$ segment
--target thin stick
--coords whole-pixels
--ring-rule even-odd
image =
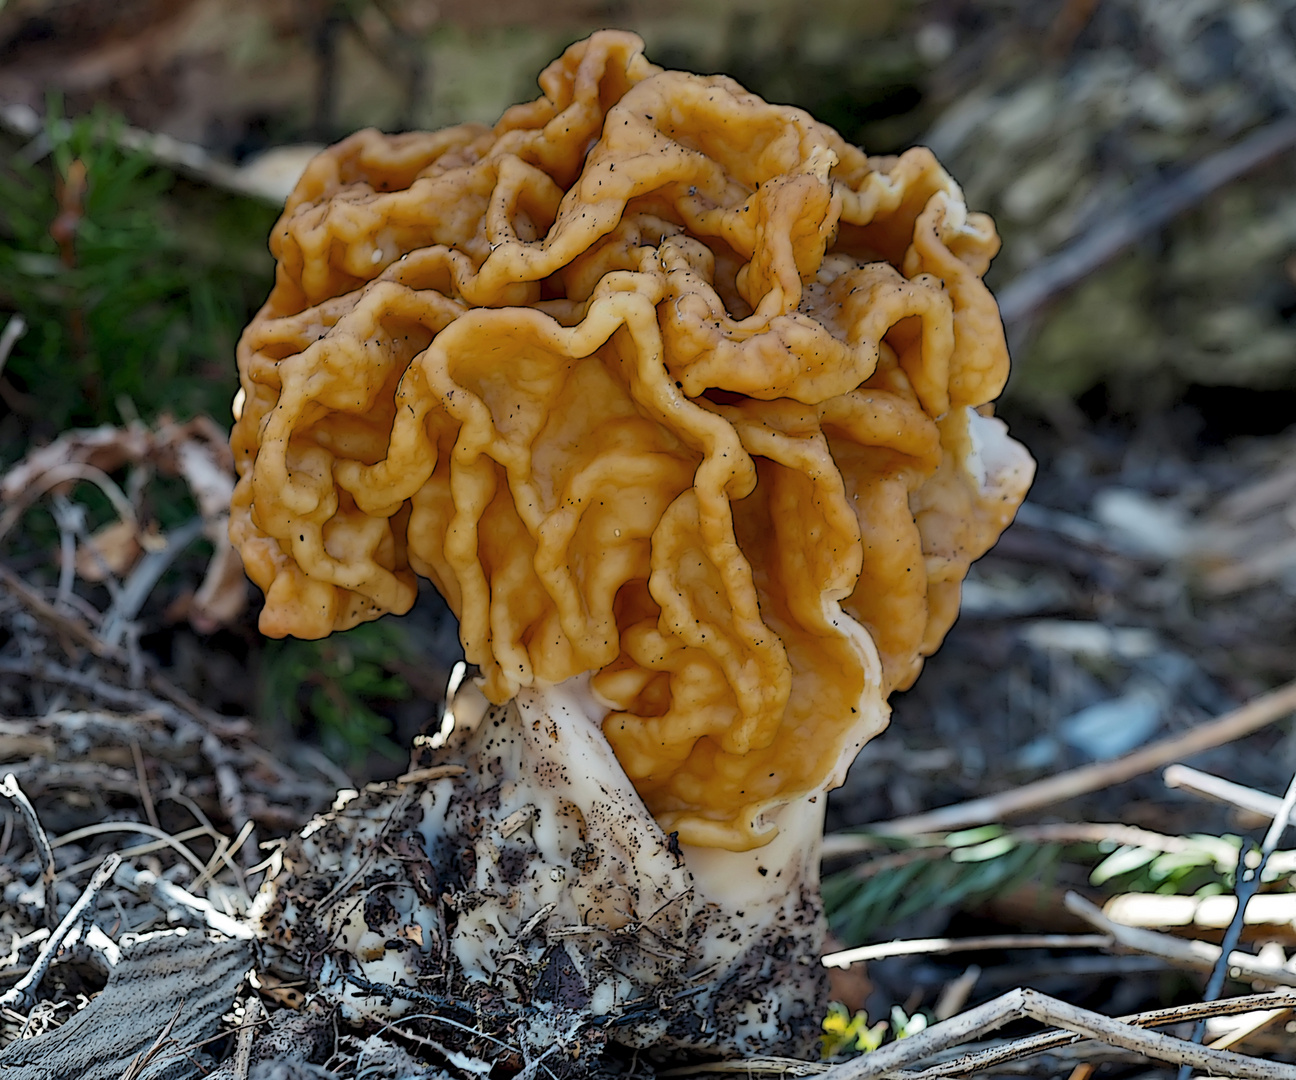
[[[56,492],[53,498],[53,516],[59,531],[60,560],[56,598],[56,605],[67,608],[76,576],[76,540],[78,531],[84,531],[84,507],[71,503]]]
[[[0,659],[0,674],[17,674],[58,686],[63,686],[83,691],[111,706],[143,712],[153,711],[176,723],[199,727],[195,720],[170,703],[144,691],[130,690],[115,686],[92,674],[73,670],[46,660],[35,660],[31,662],[19,662],[8,658]]]
[[[1045,1032],[979,1051],[973,1051],[916,1073],[906,1074],[906,1080],[938,1080],[943,1077],[979,1073],[1009,1061],[1018,1060],[1077,1043],[1082,1037],[1069,1030]],[[1296,990],[1284,990],[1240,997],[1213,1003],[1197,1003],[1122,1016],[1119,1021],[1143,1027],[1158,1027],[1212,1017],[1242,1014],[1264,1008],[1296,1006]]]
[[[145,762],[138,740],[132,738],[130,744],[139,786],[141,799],[148,821],[155,828],[160,829],[160,824],[158,819],[149,784]]]
[[[230,938],[251,939],[256,936],[247,925],[219,911],[207,900],[197,897],[180,887],[147,871],[135,871],[125,867],[116,877],[117,883],[147,900],[157,898],[167,904],[186,907],[200,915],[210,928]]]
[[[177,140],[173,137],[123,125],[117,125],[110,131],[100,130],[99,136],[110,139],[121,146],[144,154],[154,163],[212,186],[254,198],[277,208],[282,208],[282,196],[270,192],[241,169],[214,159],[202,146]],[[50,121],[24,105],[9,104],[0,109],[0,127],[21,136],[34,139],[43,139],[48,128],[62,138],[70,122],[65,120]]]
[[[1217,719],[1118,758],[1058,774],[997,795],[980,798],[912,816],[864,826],[867,831],[889,836],[904,836],[949,831],[999,821],[1016,814],[1054,804],[1091,791],[1117,784],[1180,759],[1231,742],[1287,716],[1296,708],[1296,680],[1252,700]]]
[[[877,1080],[898,1073],[907,1066],[996,1029],[1013,1020],[1028,1017],[1050,1025],[1063,1027],[1074,1034],[1137,1052],[1152,1059],[1192,1065],[1214,1075],[1237,1077],[1246,1080],[1296,1080],[1296,1065],[1264,1061],[1236,1053],[1202,1047],[1079,1008],[1030,989],[1017,989],[974,1009],[936,1024],[917,1034],[833,1067],[824,1075],[827,1080]]]
[[[31,613],[98,657],[113,660],[124,665],[129,661],[125,651],[108,645],[97,637],[85,624],[61,612],[21,578],[6,567],[0,564],[0,587],[13,594]]]
[[[117,852],[124,859],[129,859],[139,855],[148,854],[174,846],[173,842],[183,843],[199,836],[212,836],[220,838],[220,834],[202,827],[197,827],[169,836],[164,840],[155,840],[121,849]],[[67,866],[60,872],[59,877],[65,880],[97,865],[97,859],[90,859]],[[101,829],[102,832],[119,831],[112,829]],[[97,823],[101,826],[109,825],[113,823]],[[54,841],[56,847],[59,841]]]
[[[1201,941],[1183,939],[1173,935],[1145,929],[1125,926],[1110,919],[1092,903],[1075,893],[1069,891],[1064,898],[1065,907],[1097,928],[1111,935],[1119,946],[1131,951],[1159,957],[1186,968],[1211,972],[1223,954],[1220,946]],[[1238,950],[1228,953],[1228,969],[1236,969],[1242,978],[1282,986],[1296,987],[1296,972],[1262,963],[1253,955]]]
[[[1062,822],[1015,828],[1006,835],[1020,842],[1051,844],[1097,844],[1107,842],[1134,847],[1142,847],[1165,852],[1183,852],[1199,849],[1200,845],[1184,837],[1161,834],[1138,827],[1116,823]],[[824,837],[821,855],[827,859],[887,849],[887,845],[877,835],[850,831],[829,834]],[[894,855],[943,857],[955,850],[943,844],[904,849]],[[868,877],[873,866],[893,856],[884,855],[857,865],[854,869]]]
[[[222,864],[230,870],[245,893],[250,896],[243,870],[230,856],[229,851],[238,849],[252,832],[254,825],[249,820],[232,841],[222,836],[217,843],[216,848],[203,871],[190,885],[191,889],[196,890],[212,880]]]
[[[656,1072],[657,1077],[683,1077],[714,1073],[728,1073],[752,1075],[757,1074],[768,1074],[795,1077],[815,1076],[827,1072],[831,1066],[788,1058],[759,1056],[728,1061],[702,1063]]]
[[[1283,802],[1281,798],[1215,776],[1177,763],[1167,768],[1163,775],[1163,782],[1168,788],[1180,789],[1273,820],[1278,816]]]
[[[94,466],[79,462],[71,461],[54,467],[39,475],[0,516],[0,539],[20,520],[28,506],[50,489],[71,480],[80,480],[92,483],[101,489],[122,521],[137,522],[134,509],[118,485],[106,473]]]
[[[108,701],[118,706],[143,710],[158,708],[176,723],[198,724],[225,736],[244,734],[247,729],[247,721],[221,715],[198,703],[155,670],[148,670],[147,683],[158,697],[137,692],[119,691],[130,696],[130,700]],[[97,656],[125,666],[131,661],[128,653],[103,641],[86,626],[60,612],[22,579],[7,568],[0,564],[0,586],[13,594],[33,614]],[[37,677],[90,689],[86,677],[47,662],[43,670],[34,673]],[[262,753],[259,758],[268,764],[274,761]],[[283,766],[273,762],[276,772],[283,773]],[[256,755],[256,747],[249,747],[248,752]],[[34,672],[22,671],[27,676]]]
[[[0,373],[2,373],[14,345],[25,333],[27,329],[26,321],[21,314],[15,313],[6,321],[4,329],[0,334]]]
[[[61,836],[54,842],[54,846],[62,846],[90,836],[123,832],[151,836],[173,849],[200,873],[205,869],[205,863],[176,837],[159,828],[140,822],[98,822],[75,830]],[[208,830],[202,829],[198,831],[188,830],[196,835],[204,835]]]
[[[259,997],[254,993],[248,1000],[242,1026],[239,1030],[233,1068],[235,1080],[248,1080],[252,1046],[260,1016],[261,1009]]]
[[[195,517],[164,536],[165,545],[158,550],[150,551],[138,562],[104,616],[99,636],[111,645],[120,647],[127,623],[134,619],[167,568],[195,541],[202,536],[205,525],[201,517]]]
[[[831,1080],[878,1080],[901,1068],[990,1032],[1021,1016],[1024,1004],[1024,990],[1018,989],[935,1025],[907,1039],[893,1043],[855,1059],[836,1066],[823,1075]]]
[[[14,804],[22,817],[41,867],[45,904],[44,919],[47,927],[52,930],[58,923],[57,908],[56,871],[50,842],[31,803],[21,788],[15,775],[11,771],[0,782],[0,795]]]
[[[1059,294],[1067,290],[1140,240],[1203,200],[1214,191],[1296,145],[1296,120],[1282,119],[1260,129],[1231,146],[1207,158],[1108,216],[1103,224],[1028,270],[999,292],[998,301],[1003,320],[1011,329]]]
[[[1277,1020],[1287,1017],[1291,1012],[1291,1008],[1259,1012],[1249,1020],[1243,1022],[1236,1027],[1209,1044],[1212,1048],[1227,1049],[1257,1033]]]
[[[1163,1034],[1138,1028],[1026,989],[1026,1014],[1042,1022],[1062,1026],[1097,1040],[1142,1054],[1157,1060],[1180,1063],[1210,1074],[1260,1080],[1296,1079],[1296,1065],[1266,1061],[1224,1050],[1212,1050]]]
[[[1098,844],[1109,842],[1132,847],[1143,847],[1163,852],[1174,853],[1199,850],[1200,844],[1181,836],[1172,836],[1125,824],[1111,823],[1060,822],[1013,829],[1010,834],[1013,838],[1027,842],[1073,844]]]
[[[0,997],[0,1008],[28,1008],[32,1003],[32,991],[40,982],[66,937],[81,920],[101,889],[113,875],[121,863],[120,857],[114,853],[110,853],[92,877],[88,885],[60,923],[52,932],[24,977]]]
[[[1258,864],[1254,867],[1247,867],[1246,862],[1248,852],[1244,846],[1240,852],[1235,881],[1236,910],[1222,939],[1220,957],[1213,969],[1204,994],[1205,1001],[1213,1001],[1220,997],[1228,971],[1227,959],[1239,941],[1244,923],[1246,906],[1259,889],[1265,866],[1281,838],[1296,807],[1296,773],[1291,779],[1283,800],[1267,831],[1262,844]],[[1206,1026],[1205,1019],[1196,1024],[1192,1036],[1192,1043],[1201,1043],[1205,1036]],[[1191,1069],[1186,1063],[1179,1069],[1178,1080],[1189,1080]]]
[[[1130,892],[1112,896],[1104,906],[1104,912],[1114,921],[1130,927],[1193,933],[1189,928],[1219,930],[1227,929],[1236,912],[1236,898],[1231,894],[1201,897],[1172,894]],[[1296,923],[1296,893],[1262,893],[1252,898],[1247,906],[1245,919],[1247,927],[1265,927],[1277,932]],[[1276,859],[1270,859],[1271,869]]]
[[[965,1010],[968,1001],[980,978],[982,971],[980,965],[970,964],[963,973],[945,984],[933,1007],[933,1017],[937,1020],[945,1020]]]
[[[855,963],[898,956],[940,954],[998,949],[1053,948],[1107,948],[1115,943],[1110,935],[1015,934],[960,938],[936,938],[901,940],[843,950],[824,955],[820,960],[824,967],[845,968]]]
[[[250,820],[238,774],[233,764],[233,755],[226,745],[213,733],[209,731],[203,736],[201,744],[203,753],[212,766],[217,785],[218,800],[223,811],[241,836],[245,836],[242,846],[243,861],[245,866],[258,861],[259,846],[253,831],[244,832],[245,827]]]
[[[455,764],[444,764],[415,770],[403,774],[397,777],[394,782],[398,784],[410,784],[427,782],[448,777],[458,777],[466,774],[468,770],[464,766]]]
[[[173,1014],[161,1030],[153,1043],[147,1050],[139,1052],[133,1057],[122,1075],[121,1080],[138,1080],[142,1075],[144,1069],[160,1055],[164,1046],[171,1041],[171,1033],[183,1010],[185,1002],[182,998]]]

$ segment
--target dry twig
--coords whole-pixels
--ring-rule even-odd
[[[1162,776],[1166,787],[1184,790],[1272,820],[1280,813],[1283,802],[1279,797],[1202,772],[1177,763],[1167,768]]]
[[[57,908],[56,873],[51,845],[31,803],[21,788],[15,775],[10,771],[0,783],[0,796],[9,800],[19,810],[41,868],[41,874],[44,890],[44,917],[46,926],[52,930],[58,922]]]
[[[107,856],[81,895],[48,938],[28,972],[23,978],[0,997],[0,1008],[29,1008],[32,1003],[32,992],[42,979],[67,936],[80,922],[100,891],[121,864],[120,857],[114,853]]]
[[[1123,782],[1184,757],[1237,740],[1290,714],[1296,707],[1296,680],[1258,697],[1219,718],[1118,758],[1065,772],[1002,793],[911,816],[865,826],[868,831],[888,836],[906,836],[954,830],[999,821],[1017,814],[1062,802],[1072,797]]]
[[[1206,942],[1182,939],[1172,935],[1144,929],[1125,926],[1113,921],[1086,899],[1073,892],[1066,895],[1065,902],[1067,909],[1113,937],[1118,945],[1131,951],[1159,957],[1179,966],[1194,970],[1212,972],[1224,952],[1220,947]],[[1296,986],[1296,972],[1264,963],[1251,954],[1232,950],[1228,955],[1228,968],[1244,979],[1279,986]]]
[[[1292,1009],[1285,1008],[1257,1012],[1249,1017],[1243,1017],[1242,1022],[1228,1032],[1209,1044],[1213,1048],[1226,1049],[1261,1031],[1277,1020],[1289,1016]]]
[[[856,963],[898,956],[945,954],[974,951],[1006,949],[1055,948],[1108,948],[1115,942],[1110,935],[1022,934],[1009,934],[962,938],[936,938],[899,940],[834,952],[821,957],[821,963],[826,967],[844,968]]]
[[[251,1052],[257,1025],[260,1019],[261,1011],[260,998],[254,994],[248,998],[242,1024],[239,1030],[233,1068],[235,1080],[248,1080]]]
[[[407,784],[422,783],[438,779],[465,775],[468,771],[464,766],[455,764],[444,764],[410,771],[396,777],[394,783],[401,784]]]
[[[187,847],[178,836],[170,834],[159,828],[140,822],[128,822],[101,822],[85,826],[58,837],[51,846],[60,847],[91,836],[113,833],[134,833],[153,837],[161,844],[175,851],[201,874],[205,869],[205,863]],[[191,831],[193,835],[208,835],[208,830],[203,828]]]
[[[1029,989],[1020,988],[905,1039],[836,1066],[823,1074],[827,1080],[876,1080],[901,1073],[904,1068],[994,1030],[1011,1021],[1027,1017],[1069,1031],[1068,1039],[1079,1036],[1127,1049],[1156,1060],[1189,1065],[1214,1075],[1244,1078],[1248,1080],[1296,1080],[1296,1065],[1265,1061],[1228,1051],[1206,1048],[1086,1010]],[[956,1075],[964,1069],[942,1075]]]
[[[184,1002],[182,1001],[149,1047],[132,1058],[126,1070],[122,1073],[121,1080],[138,1080],[143,1074],[148,1065],[158,1058],[171,1038],[171,1034],[183,1010]]]
[[[824,1064],[804,1062],[796,1059],[777,1057],[753,1057],[732,1061],[719,1061],[665,1070],[658,1073],[658,1077],[678,1077],[709,1074],[771,1075],[795,1077],[813,1076],[825,1073],[832,1067]]]
[[[157,899],[164,904],[188,908],[198,914],[211,929],[232,939],[251,940],[255,938],[253,931],[246,925],[217,910],[209,901],[193,895],[184,889],[148,871],[136,871],[123,866],[115,876],[116,883],[147,899]]]
[[[1185,837],[1168,835],[1133,826],[1117,823],[1060,822],[1012,829],[1007,835],[1017,842],[1051,844],[1092,844],[1111,843],[1133,847],[1142,847],[1165,852],[1182,852],[1196,849],[1199,845]],[[825,860],[885,849],[885,843],[877,834],[846,831],[830,834],[824,837],[822,856]],[[872,876],[877,866],[890,867],[901,865],[916,858],[941,857],[956,849],[943,845],[934,845],[911,848],[860,863],[855,869],[861,877]]]
[[[1165,930],[1176,927],[1191,927],[1200,930],[1225,930],[1237,913],[1237,900],[1233,895],[1197,896],[1131,892],[1113,896],[1103,906],[1104,913],[1115,922],[1129,927]],[[1296,893],[1263,893],[1254,897],[1246,906],[1244,924],[1249,927],[1266,927],[1269,934],[1289,937],[1296,922]]]
[[[6,321],[3,331],[0,331],[0,373],[2,373],[14,345],[25,333],[27,329],[26,321],[20,314],[14,313]]]
[[[1215,191],[1296,146],[1296,119],[1284,118],[1254,132],[1163,183],[1104,218],[1103,224],[1033,267],[999,291],[998,298],[1002,318],[1011,331],[1057,296],[1092,274],[1142,238],[1158,230],[1180,214],[1196,206]]]
[[[277,206],[282,203],[282,195],[270,189],[252,170],[238,168],[216,159],[204,147],[178,140],[172,136],[123,125],[100,133],[124,148],[142,153],[154,163],[220,189],[247,196]],[[7,103],[0,106],[0,128],[25,137],[39,140],[47,137],[46,126],[56,132],[67,127],[69,121],[44,119],[24,103]]]
[[[1041,1033],[982,1050],[967,1053],[916,1073],[904,1073],[905,1080],[938,1080],[943,1077],[975,1074],[1004,1064],[1078,1043],[1084,1038],[1068,1030]],[[1165,1026],[1212,1017],[1237,1015],[1269,1007],[1283,1008],[1296,1005],[1296,991],[1286,990],[1269,993],[1250,995],[1213,1003],[1199,1003],[1121,1016],[1118,1021],[1142,1027]]]
[[[1247,864],[1248,849],[1244,846],[1240,851],[1234,890],[1237,902],[1236,910],[1223,937],[1219,957],[1214,966],[1204,994],[1205,1001],[1213,1001],[1220,996],[1228,970],[1227,959],[1240,939],[1247,904],[1259,889],[1264,868],[1282,836],[1296,807],[1296,775],[1293,775],[1281,804],[1262,842],[1258,863],[1254,867]],[[1202,1020],[1195,1025],[1192,1041],[1199,1044],[1205,1036],[1206,1022]],[[1178,1080],[1189,1080],[1190,1070],[1186,1064],[1179,1069]]]

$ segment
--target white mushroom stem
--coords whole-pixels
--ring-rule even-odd
[[[584,924],[622,928],[637,923],[645,933],[686,950],[676,961],[691,983],[703,973],[717,985],[762,952],[780,955],[793,970],[802,969],[794,981],[800,1001],[779,1000],[786,977],[764,971],[773,992],[757,993],[741,1005],[747,1019],[730,1018],[752,1048],[782,1042],[779,1029],[791,1012],[818,1005],[804,999],[807,987],[815,982],[824,929],[819,901],[819,854],[822,840],[824,795],[815,795],[774,812],[779,833],[769,845],[743,853],[678,844],[659,827],[621,767],[600,728],[608,707],[590,691],[588,676],[581,675],[557,685],[523,689],[515,699],[528,745],[522,758],[527,780],[516,788],[519,796],[550,805],[575,804],[584,818],[589,843],[608,863],[595,883],[572,883],[544,902],[557,904],[554,914],[574,900]],[[537,814],[532,834],[540,851],[562,852],[561,811]],[[663,979],[657,963],[650,961],[644,984]]]
[[[608,822],[607,850],[631,851],[636,874],[646,881],[666,878],[692,890],[695,906],[715,905],[741,927],[746,940],[779,922],[790,897],[806,886],[818,893],[819,854],[822,844],[825,796],[821,793],[784,806],[769,815],[779,832],[768,845],[744,852],[672,842],[655,822],[615,757],[600,727],[608,708],[590,691],[588,675],[579,676],[554,686],[527,689],[518,694],[517,703],[530,732],[537,734],[531,746],[538,762],[558,751],[572,780],[570,796],[590,820],[591,815]],[[720,962],[734,950],[722,948],[710,961]],[[681,858],[686,875],[677,874]],[[653,841],[646,845],[644,833]]]
[[[680,848],[699,897],[725,908],[744,912],[754,928],[773,920],[788,897],[802,882],[818,889],[820,855],[823,836],[825,796],[820,794],[793,802],[770,815],[779,832],[769,844],[749,851],[739,852],[681,844]]]
[[[734,907],[759,908],[787,893],[789,881],[817,878],[826,800],[820,792],[778,809],[769,817],[779,833],[771,843],[750,851],[738,852],[678,843],[695,892],[702,901]],[[613,799],[620,805],[642,806],[641,800],[602,734],[601,723],[609,707],[590,690],[588,674],[555,685],[522,690],[517,697],[517,704],[535,732],[550,727],[550,735],[532,741],[539,758],[551,757],[559,742],[569,755],[566,764],[578,775],[574,782],[579,806],[592,807]],[[448,729],[460,731],[460,737],[476,729],[491,707],[474,684],[452,682],[446,715],[454,721]],[[662,842],[668,844],[671,839],[663,834]]]
[[[582,676],[556,686],[526,689],[507,705],[486,707],[475,688],[463,688],[452,703],[457,725],[438,754],[438,764],[462,765],[462,773],[416,784],[377,785],[305,831],[284,850],[284,868],[260,900],[266,933],[307,959],[321,988],[340,997],[353,1018],[379,1020],[425,1012],[424,988],[478,1002],[478,1023],[508,1031],[538,1053],[576,1032],[598,1031],[626,1045],[733,1053],[806,1050],[812,1045],[822,1007],[823,973],[818,961],[824,931],[817,868],[823,797],[780,812],[781,833],[770,845],[744,854],[679,846],[654,820],[619,764],[599,727],[604,712]]]

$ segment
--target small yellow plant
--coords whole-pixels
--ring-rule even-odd
[[[831,1002],[822,1024],[823,1030],[821,1056],[825,1059],[846,1053],[859,1053],[875,1050],[882,1044],[889,1026],[888,1021],[880,1021],[869,1027],[867,1012],[860,1010],[852,1017],[844,1005],[838,1002]]]
[[[879,1021],[869,1026],[867,1012],[860,1010],[851,1016],[845,1006],[838,1002],[831,1002],[822,1023],[821,1056],[825,1059],[844,1054],[869,1052],[878,1049],[885,1040],[888,1029],[893,1028],[896,1041],[918,1034],[927,1027],[927,1017],[921,1011],[909,1016],[898,1006],[892,1006],[891,1022]]]

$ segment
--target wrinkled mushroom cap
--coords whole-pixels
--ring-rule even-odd
[[[1008,368],[998,309],[981,279],[999,243],[988,218],[966,212],[959,189],[925,148],[873,159],[797,108],[768,104],[727,78],[665,71],[647,62],[635,35],[604,31],[573,46],[541,75],[542,98],[509,110],[493,130],[467,125],[431,134],[357,133],[311,163],[273,234],[277,284],[238,347],[244,402],[232,439],[239,473],[231,529],[251,577],[266,591],[265,633],[313,638],[413,604],[417,573],[432,580],[458,615],[463,645],[493,701],[588,672],[614,752],[663,827],[689,843],[746,850],[771,838],[766,811],[829,785],[886,719],[886,694],[908,684],[954,620],[962,576],[1010,520],[1030,478],[1029,459],[973,410],[999,394]]]

